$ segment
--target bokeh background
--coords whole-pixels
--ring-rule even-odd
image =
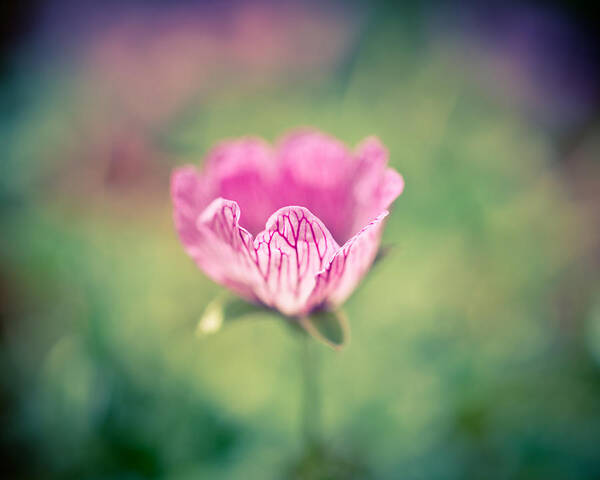
[[[594,19],[583,2],[478,3],[422,1],[399,6],[383,2],[316,2],[238,1],[213,2],[57,1],[4,2],[2,8],[0,83],[0,183],[0,419],[1,477],[9,479],[230,479],[235,478],[372,479],[600,479],[600,86]],[[339,354],[317,345],[322,449],[307,451],[299,432],[302,391],[301,345],[286,324],[265,316],[233,323],[214,335],[200,338],[194,333],[205,306],[223,290],[204,277],[182,251],[172,227],[168,174],[175,165],[200,161],[217,140],[253,133],[272,141],[299,124],[321,128],[352,145],[374,133],[390,148],[392,165],[406,177],[406,189],[395,205],[383,239],[392,248],[346,305],[353,342]]]

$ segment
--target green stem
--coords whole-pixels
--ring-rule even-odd
[[[318,352],[314,352],[314,340],[307,334],[302,335],[301,355],[300,359],[303,379],[302,404],[301,408],[302,432],[304,439],[307,448],[317,445],[319,441],[320,431],[320,400],[319,383]]]

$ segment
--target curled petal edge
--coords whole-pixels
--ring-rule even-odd
[[[336,307],[342,304],[352,293],[369,269],[377,254],[385,219],[390,212],[384,210],[343,245],[334,255],[326,267],[316,275],[316,282],[315,287],[307,304],[307,308],[314,308],[319,306]]]

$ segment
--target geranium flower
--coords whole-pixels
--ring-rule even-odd
[[[247,138],[223,142],[208,153],[203,170],[188,165],[173,171],[171,186],[176,227],[185,250],[211,279],[250,301],[275,309],[286,316],[301,317],[315,311],[336,308],[351,294],[370,267],[377,253],[387,209],[403,190],[404,182],[401,175],[387,167],[388,152],[376,137],[368,137],[352,152],[341,142],[320,132],[303,130],[285,137],[274,150],[261,139]]]

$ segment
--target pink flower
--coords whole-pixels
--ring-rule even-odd
[[[202,172],[191,166],[175,169],[171,186],[176,227],[185,250],[209,277],[247,299],[275,309],[288,316],[301,316],[319,308],[334,308],[345,301],[369,269],[376,255],[388,207],[403,190],[404,179],[395,171],[387,167],[388,152],[376,137],[367,138],[352,152],[341,142],[320,132],[303,130],[285,137],[275,150],[260,139],[248,138],[224,142],[209,152]]]

